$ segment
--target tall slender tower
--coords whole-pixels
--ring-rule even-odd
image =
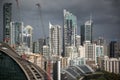
[[[23,23],[19,22],[11,22],[10,25],[10,45],[14,47],[20,46],[23,42],[23,27],[24,29]]]
[[[75,36],[77,32],[76,28],[77,30],[77,20],[76,16],[75,16],[71,13],[65,10],[64,10],[63,14],[64,12],[64,20],[63,33],[63,56],[65,56],[65,51],[66,53],[65,48],[67,46],[75,46]]]
[[[3,41],[9,44],[10,44],[10,25],[12,13],[12,3],[5,3],[3,7]]]
[[[61,27],[58,25],[53,25],[49,23],[49,39],[50,51],[50,55],[48,56],[52,56],[52,60],[54,60],[53,67],[54,68],[53,71],[53,79],[56,80],[60,80],[61,79],[60,72],[60,66],[61,62],[60,64],[61,49]],[[48,65],[50,63],[49,61]]]
[[[60,56],[61,54],[61,27],[58,25],[53,25],[49,23],[49,39],[50,51],[51,55],[56,55]]]
[[[91,20],[86,21],[84,25],[81,26],[81,44],[83,44],[85,42],[90,41],[88,42],[92,43],[92,36],[93,38],[92,34],[93,22],[91,18],[89,19]]]

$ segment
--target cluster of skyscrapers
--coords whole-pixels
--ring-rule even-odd
[[[3,9],[3,41],[7,43],[12,47],[16,49],[17,51],[21,51],[21,53],[25,52],[26,50],[30,52],[31,50],[32,52],[32,40],[33,28],[29,25],[28,25],[25,27],[23,22],[19,21],[12,21],[12,3],[5,3]],[[25,50],[22,49],[24,48]]]
[[[29,25],[25,27],[23,22],[16,21],[12,21],[11,19],[12,13],[11,14],[12,4],[10,3],[5,3],[3,9],[3,15],[4,13],[3,20],[4,24],[3,25],[3,41],[7,43],[12,47],[16,49],[16,51],[17,51],[22,54],[26,53],[28,54],[37,53],[41,54],[48,60],[58,61],[58,65],[59,69],[61,64],[61,67],[61,68],[65,68],[69,66],[81,65],[82,64],[87,64],[93,68],[98,68],[98,67],[105,70],[117,73],[120,72],[120,59],[118,59],[120,56],[120,45],[118,42],[114,41],[109,44],[111,45],[107,45],[106,41],[101,37],[98,38],[98,40],[93,40],[93,34],[92,36],[93,30],[93,24],[94,26],[91,16],[90,19],[85,22],[80,28],[82,28],[80,30],[81,34],[79,36],[77,33],[77,29],[79,29],[77,26],[77,17],[68,11],[67,10],[63,10],[63,17],[64,15],[63,24],[63,29],[61,26],[57,25],[51,25],[53,24],[49,23],[49,37],[44,40],[46,41],[45,43],[43,38],[40,39],[35,42],[32,41],[33,28],[30,26]],[[116,61],[113,66],[115,67],[115,65],[117,66],[117,70],[110,70],[114,67],[108,69],[105,67],[111,67],[111,64],[113,63],[109,63],[109,61],[113,61],[115,60]],[[115,58],[117,59],[108,60],[110,59],[105,57],[105,56],[109,56],[111,58]],[[60,71],[58,68],[58,73]],[[61,63],[60,65],[59,60]],[[57,76],[60,77],[60,76],[61,75]],[[114,72],[117,71],[119,72]],[[63,32],[63,36],[62,34]]]

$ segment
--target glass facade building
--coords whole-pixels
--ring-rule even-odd
[[[12,3],[5,3],[3,6],[3,41],[10,44],[10,25],[12,14]]]
[[[93,24],[92,20],[87,20],[89,21],[86,21],[84,25],[81,26],[81,44],[83,45],[84,42],[88,41],[92,42],[92,32]]]
[[[77,26],[77,20],[76,16],[75,16],[71,13],[65,10],[64,11],[64,20],[63,33],[63,52],[65,55],[65,46],[68,46],[75,45],[75,38]]]
[[[21,44],[23,41],[23,23],[21,22],[11,22],[10,25],[11,29],[10,27],[10,34],[11,38],[10,41],[11,43],[9,44],[17,46]]]

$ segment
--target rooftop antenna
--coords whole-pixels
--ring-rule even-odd
[[[90,15],[90,21],[92,24],[92,12]]]

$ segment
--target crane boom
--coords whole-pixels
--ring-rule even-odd
[[[42,29],[43,31],[44,41],[44,45],[46,45],[46,36],[44,26],[42,13],[41,7],[40,3],[37,3],[36,6],[38,7],[39,11],[39,15],[41,22]],[[50,80],[51,80],[51,64],[50,57],[47,61],[47,69],[48,67],[47,72],[48,74],[47,79]]]
[[[44,26],[42,13],[41,7],[40,3],[37,3],[36,6],[37,6],[39,10],[39,14],[40,16],[39,15],[40,19],[42,28],[43,34],[44,44],[45,46],[45,42],[46,36]]]

